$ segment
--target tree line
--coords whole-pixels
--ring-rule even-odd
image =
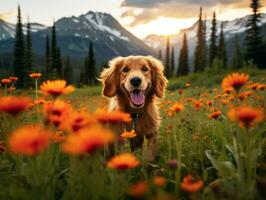
[[[168,78],[179,76],[186,75],[191,71],[198,72],[217,67],[224,69],[228,68],[239,69],[243,67],[243,62],[249,62],[262,69],[266,69],[266,41],[263,41],[260,24],[261,19],[261,15],[259,11],[261,4],[259,0],[251,0],[250,6],[253,12],[250,16],[247,22],[246,27],[244,47],[244,51],[241,50],[238,34],[236,34],[233,40],[233,53],[231,63],[228,63],[228,58],[226,50],[226,43],[224,33],[224,22],[221,23],[220,32],[217,34],[217,27],[216,12],[214,11],[213,13],[209,45],[207,45],[207,39],[206,14],[204,17],[202,7],[200,7],[197,34],[197,41],[194,53],[194,58],[192,67],[189,61],[189,49],[187,39],[187,33],[184,31],[182,46],[180,50],[178,64],[179,65],[175,66],[175,56],[174,47],[171,47],[171,42],[169,37],[167,37],[165,55],[164,59],[162,57],[162,51],[159,50],[158,58],[164,60],[165,67],[165,73]],[[177,69],[174,75],[175,68]]]
[[[32,48],[31,25],[28,18],[26,30],[26,35],[24,34],[20,6],[18,6],[18,10],[16,28],[15,38],[13,52],[13,75],[19,78],[17,85],[17,87],[21,88],[29,86],[28,80],[29,82],[28,74],[32,72],[42,72],[45,79],[64,79],[71,84],[73,81],[73,69],[70,56],[67,56],[63,59],[61,55],[61,51],[59,46],[57,40],[56,24],[54,22],[51,28],[51,33],[47,33],[45,40],[45,59],[44,70],[36,66],[33,52]],[[88,49],[88,54],[80,71],[80,83],[85,84],[96,84],[96,63],[94,53],[94,48],[93,43],[94,42],[90,41]]]

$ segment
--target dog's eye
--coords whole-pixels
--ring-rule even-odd
[[[142,71],[147,72],[149,69],[145,66],[143,66],[142,69]]]
[[[126,67],[124,67],[122,71],[126,73],[127,71],[128,73],[129,69],[126,65]]]

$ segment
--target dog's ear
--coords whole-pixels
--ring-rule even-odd
[[[147,56],[146,58],[148,61],[151,68],[152,76],[152,84],[155,95],[159,98],[162,98],[164,95],[165,90],[168,82],[165,76],[164,75],[164,67],[161,61],[158,60],[151,56]]]
[[[119,78],[117,73],[119,69],[119,65],[120,67],[123,63],[124,58],[122,57],[118,57],[116,58],[115,58],[109,62],[109,68],[106,68],[101,72],[100,77],[100,81],[102,82],[103,86],[102,95],[108,97],[112,97],[116,95],[118,85],[119,80],[116,80]]]

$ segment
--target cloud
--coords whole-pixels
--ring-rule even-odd
[[[198,16],[200,6],[203,6],[204,11],[207,15],[211,15],[214,9],[218,12],[221,12],[227,8],[232,8],[230,9],[248,7],[250,1],[244,0],[123,0],[120,7],[126,7],[129,9],[123,13],[122,13],[121,17],[123,18],[128,17],[132,17],[133,19],[129,26],[135,26],[139,24],[147,23],[151,21],[156,19],[161,16],[167,17],[180,18],[193,18]],[[137,9],[141,9],[142,12],[135,13],[134,10]]]

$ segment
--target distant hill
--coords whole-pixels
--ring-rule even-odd
[[[100,65],[110,59],[117,56],[124,56],[141,54],[144,55],[154,55],[155,51],[120,25],[118,21],[109,14],[89,11],[88,13],[79,16],[65,17],[60,19],[55,22],[57,31],[57,40],[63,56],[69,55],[73,58],[78,59],[84,58],[87,54],[90,41],[93,41],[95,50],[97,65]],[[0,53],[8,53],[12,52],[15,32],[15,25],[6,22],[0,19]],[[51,28],[37,23],[32,23],[32,29],[33,49],[35,54],[40,55],[44,55],[45,47],[45,38],[47,34],[51,32]]]
[[[249,16],[244,16],[246,17],[236,19],[231,21],[217,21],[217,36],[219,36],[221,23],[224,22],[224,32],[225,38],[227,42],[227,51],[229,59],[231,58],[233,48],[234,50],[232,41],[236,34],[238,34],[240,41],[242,45],[245,37],[246,24]],[[182,47],[183,35],[185,33],[187,33],[187,37],[189,48],[190,60],[192,63],[194,53],[195,45],[196,47],[197,38],[198,22],[195,22],[192,27],[185,29],[181,30],[178,34],[171,35],[170,37],[172,43],[175,47],[176,58],[178,58],[180,49]],[[149,46],[153,48],[158,52],[160,48],[163,52],[165,50],[166,42],[166,36],[157,35],[153,33],[142,40]],[[262,34],[266,40],[266,14],[262,14],[261,22],[262,30]],[[207,42],[210,38],[212,20],[207,20]]]

